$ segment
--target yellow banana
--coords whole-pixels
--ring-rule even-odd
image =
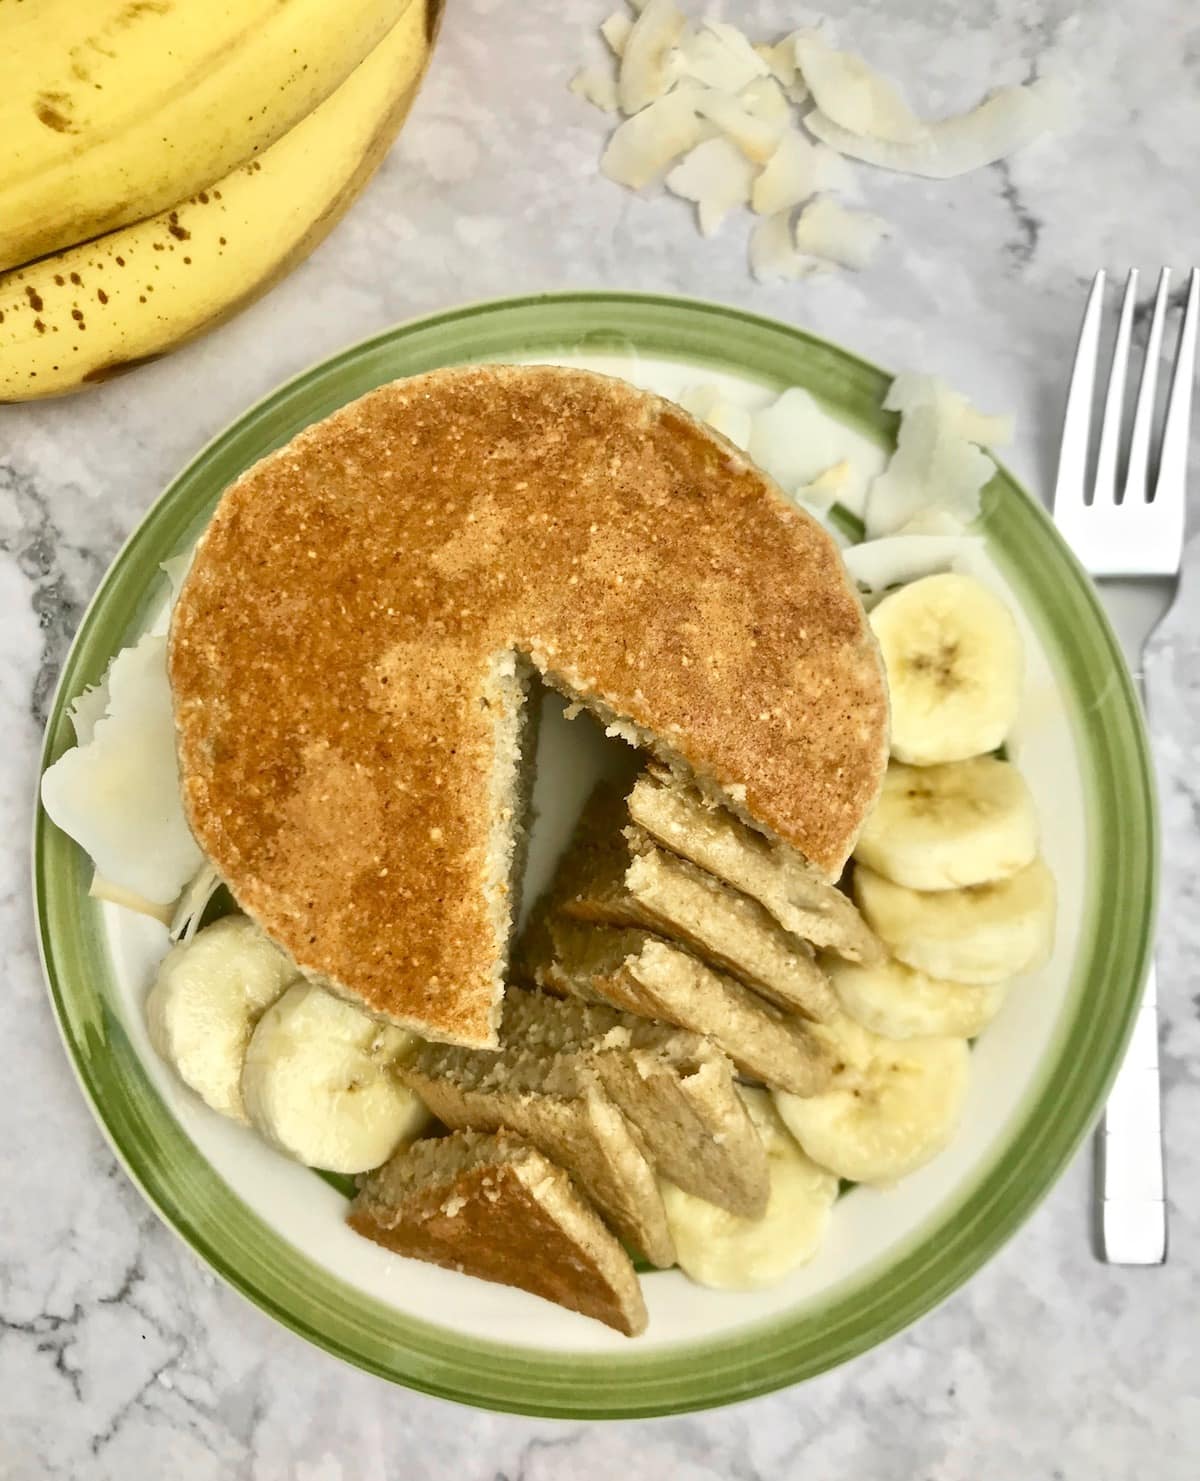
[[[10,268],[160,211],[217,180],[279,139],[335,90],[416,0],[140,0],[43,0],[22,4],[0,2],[0,269]]]
[[[0,276],[0,402],[60,395],[162,353],[213,325],[262,292],[322,239],[368,179],[397,132],[417,89],[429,48],[427,22],[434,8],[431,0],[412,0],[398,24],[329,98],[263,154],[171,210]]]

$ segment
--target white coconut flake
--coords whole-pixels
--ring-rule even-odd
[[[615,57],[622,57],[634,21],[626,12],[616,11],[609,15],[601,24],[599,29],[604,40]]]
[[[809,392],[801,387],[792,387],[781,394],[778,399],[755,415],[748,450],[753,460],[790,494],[799,493],[844,459],[844,432],[839,423],[821,408]]]
[[[741,89],[739,97],[747,112],[767,124],[786,130],[792,119],[792,106],[780,85],[773,77],[763,77],[753,81]]]
[[[93,737],[96,725],[104,716],[110,703],[107,674],[98,684],[83,691],[68,707],[68,713],[78,745],[86,745]]]
[[[795,129],[789,129],[782,135],[774,152],[754,183],[751,200],[753,208],[758,214],[771,215],[799,204],[818,192],[835,191],[845,192],[854,187],[853,177],[845,161],[824,145],[813,143]]]
[[[197,547],[193,546],[191,549],[161,562],[159,569],[166,575],[170,589],[170,604],[172,608],[178,598],[185,580],[194,561]]]
[[[602,64],[593,64],[579,70],[572,79],[569,85],[571,92],[605,112],[618,112],[617,82],[610,69]]]
[[[771,45],[760,45],[755,48],[767,63],[772,75],[779,81],[792,101],[799,104],[810,100],[811,95],[798,62],[798,48],[801,43],[812,41],[824,44],[826,37],[824,28],[826,23],[822,21],[818,26],[800,28]]]
[[[730,401],[722,400],[714,406],[705,421],[742,451],[747,451],[752,433],[753,418],[749,410]]]
[[[674,48],[684,28],[685,17],[672,0],[647,0],[625,41],[618,82],[618,94],[621,111],[632,116],[665,94],[675,80]]]
[[[705,382],[686,387],[677,398],[677,404],[698,420],[705,421],[712,409],[721,399],[720,387],[711,382]]]
[[[678,404],[698,420],[715,429],[743,451],[747,451],[752,429],[752,415],[749,410],[725,398],[718,387],[711,383],[703,383],[686,389],[678,398]]]
[[[784,129],[784,123],[767,121],[751,112],[742,100],[730,93],[710,88],[698,88],[685,94],[696,113],[710,121],[754,163],[764,165],[774,152]]]
[[[827,509],[848,490],[853,480],[854,470],[852,463],[846,459],[842,459],[825,469],[809,482],[797,488],[796,496],[807,504],[818,508]]]
[[[932,508],[939,509],[965,527],[980,515],[980,492],[996,471],[993,461],[962,436],[939,403],[919,405],[901,418],[897,447],[883,473],[870,485],[864,519],[869,538],[898,533]]]
[[[173,902],[204,861],[184,818],[175,753],[175,729],[166,663],[166,637],[149,635],[117,655],[107,672],[108,703],[105,715],[96,720],[89,740],[64,754],[42,777],[42,803],[53,822],[83,847],[104,879],[157,905]]]
[[[923,139],[928,127],[916,116],[892,83],[877,73],[861,58],[850,53],[832,49],[818,33],[797,37],[794,44],[798,66],[810,93],[823,115],[851,133],[900,142],[912,142]]]
[[[744,34],[732,25],[717,21],[706,21],[698,28],[685,33],[678,46],[677,69],[679,74],[723,91],[739,92],[755,80],[769,77],[769,68],[765,60],[757,54]]]
[[[600,162],[601,172],[615,182],[636,190],[644,187],[677,159],[700,142],[706,132],[691,103],[692,93],[674,92],[660,99],[621,123],[611,136]]]
[[[110,903],[156,920],[169,927],[175,908],[171,903],[157,904],[104,878],[95,871],[88,892],[91,898]]]
[[[1003,159],[1042,135],[1064,125],[1069,115],[1068,88],[1057,78],[1043,78],[1028,84],[1000,89],[977,108],[965,114],[928,124],[925,136],[907,143],[852,133],[819,109],[806,116],[805,125],[813,135],[843,154],[881,168],[936,179],[949,179]]]
[[[222,879],[210,863],[205,862],[197,872],[182,894],[169,920],[169,936],[172,941],[191,942],[200,926],[205,909],[222,886]]]
[[[954,390],[941,378],[907,370],[894,378],[883,403],[884,409],[907,414],[920,405],[938,405],[946,422],[953,425],[966,440],[985,447],[1003,446],[1011,442],[1015,428],[1012,415],[990,415],[979,411],[962,395]]]
[[[720,137],[704,141],[694,148],[666,176],[665,185],[673,193],[697,204],[700,231],[706,237],[714,234],[727,214],[748,201],[754,180],[755,168],[729,139]]]
[[[767,66],[771,75],[786,89],[791,91],[798,83],[806,98],[808,92],[800,76],[796,58],[794,38],[789,36],[774,44],[757,44],[754,49]],[[802,101],[802,97],[793,101]]]
[[[761,281],[776,279],[794,280],[811,275],[817,270],[812,259],[799,253],[796,249],[793,238],[792,209],[788,208],[772,215],[762,217],[751,230],[749,241],[749,262],[754,276]]]
[[[949,535],[902,534],[857,544],[844,552],[843,558],[851,576],[863,592],[873,594],[929,576],[955,569],[969,549],[983,545],[981,540],[958,533]]]
[[[832,197],[823,195],[804,207],[795,228],[794,243],[800,253],[852,270],[861,271],[868,265],[880,243],[891,231],[882,217],[872,213],[848,209]]]

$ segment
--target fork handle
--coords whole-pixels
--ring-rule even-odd
[[[1101,1130],[1101,1254],[1107,1264],[1141,1266],[1166,1263],[1167,1237],[1159,1059],[1156,969],[1152,960],[1131,1039],[1108,1099]],[[1145,685],[1140,671],[1135,675],[1145,708]]]

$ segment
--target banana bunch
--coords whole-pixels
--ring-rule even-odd
[[[67,394],[168,350],[216,324],[261,293],[319,243],[368,180],[402,124],[425,66],[441,0],[255,0],[131,5],[122,0],[42,0],[0,12],[0,301],[0,402]]]
[[[386,1161],[401,1141],[414,1137],[429,1120],[422,1102],[401,1083],[394,1070],[415,1043],[413,1036],[395,1027],[380,1024],[338,997],[299,977],[293,964],[245,917],[231,915],[201,930],[189,943],[176,945],[163,960],[146,1002],[147,1026],[153,1046],[184,1082],[214,1110],[249,1125],[273,1145],[304,1165],[346,1174],[369,1171]]]
[[[1016,623],[1006,605],[981,583],[963,575],[945,573],[916,580],[882,599],[869,618],[886,664],[892,711],[892,759],[877,803],[856,846],[853,891],[859,909],[890,952],[882,961],[855,964],[829,956],[821,958],[843,1012],[810,1030],[825,1042],[836,1066],[830,1086],[818,1096],[773,1095],[780,1116],[806,1154],[821,1167],[853,1181],[888,1184],[922,1166],[948,1144],[958,1123],[968,1083],[968,1042],[986,1028],[1001,1006],[1011,979],[1044,963],[1053,945],[1056,902],[1054,879],[1039,855],[1037,814],[1028,787],[1014,765],[994,754],[1012,730],[1021,698],[1024,653]]]

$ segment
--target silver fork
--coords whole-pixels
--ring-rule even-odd
[[[1097,273],[1087,302],[1067,401],[1053,511],[1056,524],[1082,564],[1095,579],[1145,706],[1143,656],[1147,643],[1171,607],[1177,588],[1184,543],[1186,470],[1200,300],[1200,270],[1191,270],[1153,486],[1149,476],[1156,386],[1168,300],[1169,269],[1160,273],[1128,449],[1123,487],[1118,493],[1118,458],[1138,277],[1136,269],[1129,274],[1120,312],[1090,493],[1088,479],[1089,434],[1107,274]],[[1099,1233],[1102,1259],[1120,1265],[1153,1265],[1165,1262],[1167,1247],[1155,968],[1152,962],[1129,1047],[1107,1103],[1101,1132]]]

